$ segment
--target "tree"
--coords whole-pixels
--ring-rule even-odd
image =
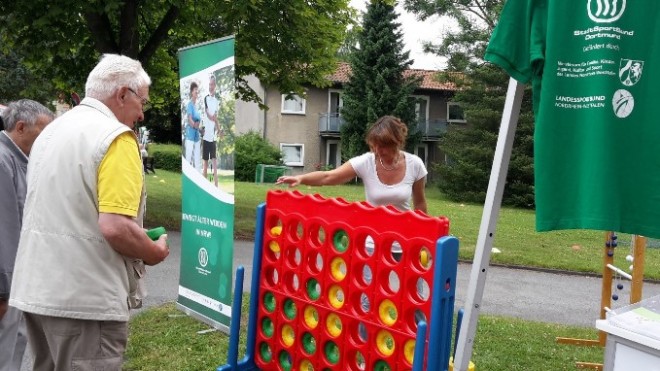
[[[402,119],[409,127],[408,147],[412,148],[419,140],[421,134],[417,133],[416,126],[415,101],[411,95],[418,84],[416,80],[404,77],[404,73],[413,62],[409,58],[409,51],[403,51],[402,35],[393,4],[382,0],[373,0],[368,5],[358,37],[359,48],[354,48],[349,58],[352,74],[344,89],[342,115],[345,122],[341,129],[342,145],[342,156],[345,160],[370,150],[364,140],[367,127],[382,115],[393,115]]]
[[[457,27],[449,28],[444,32],[441,44],[425,43],[425,51],[434,53],[447,58],[447,70],[464,72],[470,69],[474,63],[481,64],[484,53],[502,7],[505,0],[404,0],[404,8],[413,13],[423,20],[435,15],[448,18],[456,22]]]
[[[38,101],[47,106],[53,100],[53,96],[47,92],[52,91],[52,85],[49,81],[37,76],[26,68],[19,57],[12,51],[4,55],[0,53],[0,103],[6,103],[26,97],[31,97],[31,99]]]
[[[461,72],[464,78],[454,81],[459,88],[452,100],[462,106],[468,125],[464,127],[452,126],[438,144],[449,159],[446,163],[435,165],[441,178],[438,186],[452,200],[468,202],[481,202],[485,200],[507,87],[508,77],[501,68],[484,62],[483,57],[503,4],[504,0],[466,0],[462,1],[440,0],[405,0],[405,8],[423,18],[435,14],[449,17],[457,22],[458,27],[446,32],[440,45],[426,45],[426,49],[448,58],[447,70]],[[502,203],[515,206],[534,207],[533,122],[531,91],[527,88],[524,97],[513,147]],[[438,78],[445,79],[456,74],[440,73]]]
[[[53,82],[54,88],[67,91],[82,91],[86,77],[101,53],[121,53],[140,60],[154,81],[151,92],[154,109],[148,114],[160,120],[166,119],[177,129],[179,121],[178,102],[177,50],[183,47],[233,34],[236,36],[236,73],[239,96],[247,100],[259,100],[258,96],[248,87],[243,77],[254,73],[264,84],[278,86],[284,92],[302,92],[305,84],[323,85],[329,83],[326,78],[334,70],[335,54],[341,44],[350,16],[346,0],[266,0],[232,1],[197,0],[193,2],[182,0],[35,0],[31,1],[0,1],[0,49],[5,56],[10,50],[14,50],[29,70]]]

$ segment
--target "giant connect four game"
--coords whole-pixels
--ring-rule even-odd
[[[232,323],[228,365],[220,366],[217,370],[320,370],[446,370],[449,360],[458,254],[458,240],[449,235],[449,219],[442,217],[432,217],[420,212],[402,212],[392,207],[374,207],[365,202],[348,202],[340,198],[327,198],[317,195],[305,195],[297,191],[274,190],[268,192],[266,200],[258,209],[246,356],[238,363],[236,359],[239,325]],[[234,308],[240,301],[241,295],[235,295]]]

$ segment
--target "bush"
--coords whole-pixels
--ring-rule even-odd
[[[252,130],[242,135],[237,137],[235,141],[235,180],[240,181],[253,182],[256,169],[258,164],[275,165],[282,165],[282,154],[279,149],[263,138],[260,133]]]
[[[161,169],[181,173],[181,168],[182,148],[180,145],[170,144],[163,144],[149,143],[148,148],[149,156],[154,157],[154,165],[156,169]]]

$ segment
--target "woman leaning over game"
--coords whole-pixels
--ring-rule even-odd
[[[392,205],[401,211],[412,210],[410,203],[411,199],[415,210],[427,212],[427,205],[425,195],[425,181],[428,172],[422,160],[416,155],[403,151],[408,131],[407,126],[398,118],[391,116],[383,116],[370,126],[366,135],[366,141],[370,148],[370,152],[354,157],[337,168],[329,171],[317,171],[299,175],[279,177],[276,184],[288,184],[291,188],[300,184],[315,186],[344,184],[357,176],[362,179],[365,190],[366,201],[375,206]]]

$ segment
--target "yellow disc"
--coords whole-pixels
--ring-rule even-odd
[[[272,241],[269,243],[269,247],[273,252],[278,253],[280,252],[280,248],[279,244],[275,241]],[[270,231],[273,236],[278,236],[281,234],[282,228],[281,226],[276,226],[270,229]]]
[[[272,235],[277,236],[279,236],[281,234],[282,228],[281,226],[274,226],[276,227],[272,227],[270,231]]]
[[[271,241],[269,244],[269,248],[275,253],[279,253],[280,251],[280,249],[279,244],[275,241]]]
[[[393,302],[389,299],[385,299],[380,303],[379,308],[379,315],[382,322],[388,326],[392,326],[396,322],[398,315],[397,309]]]
[[[291,347],[293,344],[295,340],[295,334],[293,329],[290,325],[286,324],[287,325],[284,325],[282,329],[281,336],[283,342],[286,347]]]
[[[306,359],[302,361],[300,365],[300,371],[314,371],[314,368],[312,364],[309,360]]]
[[[341,258],[337,257],[332,260],[330,265],[331,271],[332,276],[338,281],[342,281],[345,278],[346,274],[346,265],[345,261]]]
[[[394,339],[388,331],[384,330],[380,330],[377,334],[376,339],[376,344],[377,348],[383,355],[387,357],[391,356],[394,352],[395,348],[395,344]]]
[[[318,318],[318,314],[317,310],[313,307],[311,306],[307,306],[304,311],[304,318],[305,322],[310,329],[315,329],[318,324],[319,320]]]
[[[408,363],[412,365],[414,356],[415,340],[407,340],[404,346],[404,355],[405,359]]]
[[[428,267],[429,259],[429,254],[427,250],[426,249],[422,249],[420,252],[420,262],[422,266],[422,267],[426,268]]]
[[[331,306],[332,306],[336,309],[340,309],[343,306],[344,302],[344,295],[343,291],[340,286],[336,285],[332,285],[329,290],[329,293],[328,298],[330,302]]]
[[[342,323],[340,317],[333,313],[329,314],[326,320],[326,326],[330,335],[333,337],[336,337],[340,335],[342,331]]]

